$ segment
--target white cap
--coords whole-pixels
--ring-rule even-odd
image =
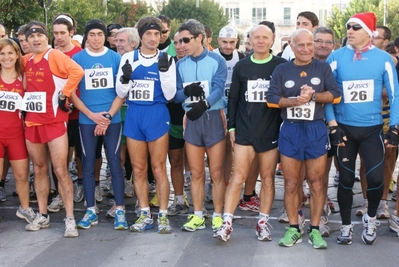
[[[224,38],[238,38],[238,34],[236,30],[232,27],[230,26],[226,26],[222,28],[219,33],[219,37]]]
[[[83,38],[83,36],[78,34],[76,36],[75,34],[72,38],[72,39],[77,41],[81,44],[82,44]]]

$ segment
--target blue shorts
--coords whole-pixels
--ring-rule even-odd
[[[281,127],[278,141],[280,153],[287,157],[294,158],[301,161],[318,158],[328,152],[330,145],[327,128],[325,124],[322,120],[315,120],[317,121],[305,122],[294,122],[284,121]]]
[[[135,140],[149,142],[153,141],[159,138],[168,133],[170,126],[170,117],[169,112],[165,104],[143,105],[138,105],[130,104],[126,112],[123,134],[127,137]]]
[[[216,144],[225,139],[226,133],[226,118],[223,109],[217,110],[209,111],[205,112],[200,118],[194,121],[188,119],[184,115],[183,121],[184,131],[183,136],[185,141],[196,146],[201,147],[209,148]]]

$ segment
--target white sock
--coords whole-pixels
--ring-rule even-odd
[[[212,218],[217,217],[222,217],[222,214],[220,213],[216,213],[214,212],[212,216]]]
[[[194,214],[198,216],[199,218],[203,219],[203,211],[202,210],[200,211],[194,211]]]
[[[234,215],[230,213],[224,213],[223,216],[223,220],[226,222],[230,222],[228,223],[232,224],[233,217]]]
[[[261,213],[260,211],[259,216],[258,224],[259,223],[263,221],[266,221],[266,223],[269,219],[269,214]]]
[[[176,198],[177,202],[181,203],[179,204],[184,204],[184,199],[183,195],[179,195],[178,197],[176,194]]]

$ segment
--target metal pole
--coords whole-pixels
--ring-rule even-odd
[[[383,21],[383,25],[386,26],[387,9],[387,4],[388,0],[384,0],[384,6]]]

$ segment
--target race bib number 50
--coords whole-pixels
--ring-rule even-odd
[[[23,99],[23,103],[21,109],[22,110],[29,112],[41,113],[45,113],[46,111],[46,92],[26,92]]]
[[[0,111],[4,111],[13,112],[18,109],[21,109],[23,101],[22,98],[19,93],[13,92],[7,92],[4,91],[0,92]]]
[[[85,82],[86,90],[92,90],[105,89],[110,88],[114,86],[114,80],[112,68],[101,68],[99,69],[86,69],[85,72]]]

